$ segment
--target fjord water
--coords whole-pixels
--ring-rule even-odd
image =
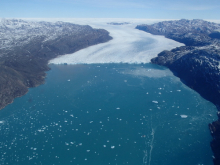
[[[182,44],[173,41],[160,36],[154,36],[134,29],[135,24],[131,24],[119,26],[109,25],[97,22],[90,22],[93,27],[108,29],[113,39],[109,42],[86,48],[75,53],[57,58],[51,61],[51,69],[47,74],[45,84],[35,88],[31,88],[26,95],[15,99],[13,103],[0,111],[0,164],[31,165],[73,165],[105,165],[109,164],[120,165],[124,164],[137,165],[208,165],[212,165],[212,153],[209,145],[211,138],[207,124],[217,119],[215,106],[202,98],[195,92],[184,85],[168,69],[147,63],[160,52],[165,49],[169,50]],[[60,63],[76,64],[78,65],[53,65]]]
[[[209,144],[211,138],[208,128],[208,123],[216,119],[216,108],[209,102],[200,97],[197,93],[182,84],[178,78],[174,77],[170,71],[162,67],[151,64],[85,64],[83,65],[51,65],[51,69],[47,74],[46,83],[36,88],[31,89],[25,96],[15,99],[14,103],[9,105],[0,112],[0,126],[1,130],[0,134],[0,153],[1,155],[0,164],[32,165],[37,164],[49,165],[56,164],[66,164],[83,165],[92,164],[96,165],[115,164],[121,165],[122,164],[168,165],[172,164],[179,165],[188,165],[197,164],[212,165],[212,153]]]

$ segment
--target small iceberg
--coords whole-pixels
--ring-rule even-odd
[[[70,81],[70,79],[66,80],[69,81]]]
[[[152,101],[153,103],[158,104],[158,101]]]
[[[0,124],[4,123],[4,121],[0,121]]]
[[[115,147],[116,146],[111,146],[111,149],[114,149]]]
[[[189,116],[185,115],[180,115],[182,119],[183,118],[187,118]]]

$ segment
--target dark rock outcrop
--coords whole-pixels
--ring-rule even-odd
[[[102,29],[94,29],[89,26],[75,25],[75,24],[60,22],[53,23],[45,22],[32,22],[14,19],[10,20],[3,19],[0,23],[0,109],[4,108],[9,103],[13,102],[14,98],[24,95],[30,87],[35,87],[43,83],[46,75],[45,72],[49,70],[48,63],[49,60],[58,56],[70,53],[73,53],[89,46],[101,43],[106,42],[112,39],[107,31]]]

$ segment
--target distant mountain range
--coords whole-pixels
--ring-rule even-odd
[[[45,72],[49,69],[47,65],[49,60],[58,56],[70,53],[73,53],[79,50],[95,44],[106,42],[112,39],[107,31],[102,29],[94,29],[89,26],[76,25],[71,23],[57,22],[53,23],[47,22],[38,22],[26,21],[18,19],[1,19],[0,24],[0,109],[12,102],[14,98],[24,95],[28,90],[28,88],[38,86],[44,82]]]
[[[170,51],[164,51],[159,54],[158,53],[158,57],[152,59],[151,62],[157,64],[162,65],[167,67],[177,76],[188,86],[198,92],[201,96],[215,104],[218,110],[220,111],[220,31],[220,25],[202,20],[197,19],[191,20],[182,19],[177,21],[167,21],[161,22],[151,25],[138,25],[136,28],[155,35],[163,35],[166,37],[185,44],[185,46],[179,47],[174,49]],[[220,165],[220,115],[218,115],[219,119],[215,122],[209,125],[210,130],[214,140],[210,143],[215,156],[213,160],[215,165]]]

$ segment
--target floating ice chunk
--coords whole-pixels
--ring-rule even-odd
[[[156,104],[159,102],[157,101],[151,101]]]
[[[0,121],[0,124],[4,123],[4,121]]]
[[[79,143],[79,146],[82,146],[82,143]]]
[[[185,115],[180,115],[182,119],[183,118],[187,118],[189,116]]]
[[[181,92],[181,90],[176,90],[179,92]]]
[[[111,146],[111,149],[114,149],[115,147],[116,146]]]
[[[103,145],[103,147],[106,147],[106,145]]]
[[[121,108],[118,107],[115,109],[119,110]]]
[[[70,79],[66,80],[69,81],[70,81]]]
[[[87,150],[87,152],[90,152],[90,150]]]

